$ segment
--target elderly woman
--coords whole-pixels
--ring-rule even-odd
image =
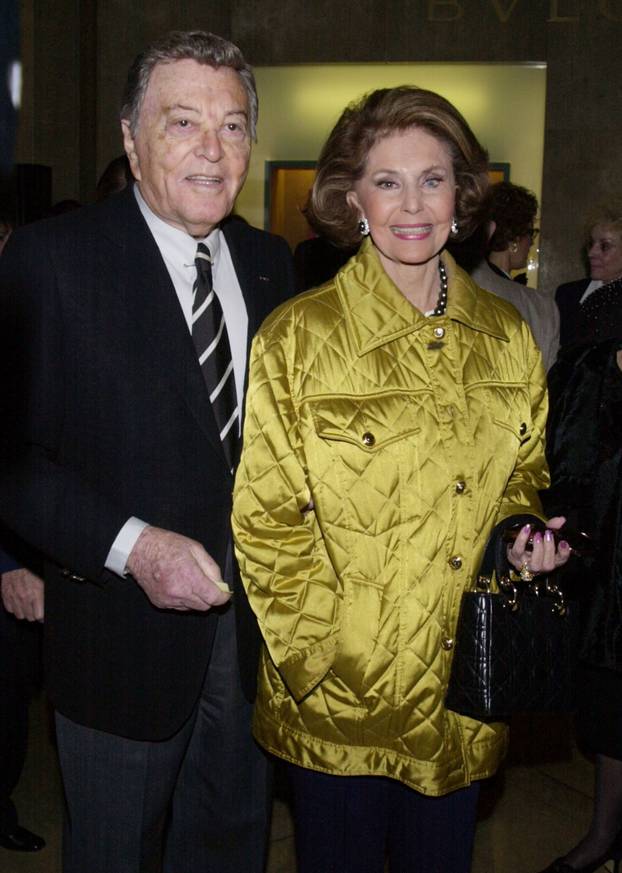
[[[590,277],[576,281],[560,285],[555,292],[555,298],[560,314],[560,342],[562,347],[569,346],[581,341],[578,331],[582,321],[582,307],[596,289],[622,278],[622,198],[596,208],[588,223],[586,249],[590,267]]]
[[[528,329],[510,304],[477,288],[443,250],[450,233],[468,233],[479,218],[479,205],[487,184],[486,155],[458,111],[441,96],[411,86],[373,92],[345,110],[322,151],[309,210],[315,227],[346,247],[364,238],[359,252],[327,284],[299,296],[274,312],[254,339],[243,451],[235,489],[234,528],[243,578],[265,640],[255,721],[255,737],[264,748],[290,763],[299,873],[382,873],[387,851],[391,870],[466,873],[470,866],[479,780],[494,773],[507,747],[505,725],[480,723],[447,710],[444,703],[461,595],[475,574],[487,538],[497,523],[517,513],[541,513],[537,491],[549,482],[542,446],[546,404],[542,361]],[[556,548],[551,531],[534,537],[533,553],[526,550],[529,528],[522,529],[509,555],[515,567],[537,573],[565,561],[568,546]]]

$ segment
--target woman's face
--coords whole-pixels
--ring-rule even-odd
[[[348,201],[369,222],[370,234],[386,270],[391,275],[396,265],[424,265],[443,248],[449,235],[455,204],[455,180],[452,161],[447,146],[421,128],[411,128],[404,131],[390,134],[376,142],[368,154],[363,176],[348,194]]]
[[[590,275],[593,280],[600,280],[607,284],[622,275],[622,240],[620,232],[611,226],[597,223],[592,229],[588,246],[588,256],[590,263]]]

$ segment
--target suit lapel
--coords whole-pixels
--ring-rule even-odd
[[[214,448],[225,458],[214,415],[198,362],[195,349],[173,285],[157,245],[140,212],[131,190],[122,201],[122,220],[109,229],[109,236],[122,248],[124,256],[117,261],[119,287],[127,317],[128,331],[138,331],[144,341],[140,345],[150,357],[154,368],[170,382],[173,388],[179,392]]]

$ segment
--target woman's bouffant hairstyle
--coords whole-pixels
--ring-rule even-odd
[[[495,222],[496,227],[488,246],[489,251],[501,252],[506,251],[511,243],[521,237],[528,235],[533,228],[538,208],[538,202],[536,196],[526,188],[503,181],[490,186],[490,219]]]
[[[615,197],[606,203],[600,204],[590,211],[585,228],[586,243],[589,242],[592,231],[596,225],[604,225],[613,229],[622,236],[622,198]]]
[[[238,47],[220,36],[204,31],[173,31],[151,45],[136,57],[129,71],[123,95],[120,115],[121,119],[129,121],[131,134],[136,135],[141,107],[153,69],[159,64],[171,63],[181,60],[193,60],[199,63],[217,68],[228,67],[237,72],[248,97],[250,114],[249,127],[251,139],[256,140],[256,128],[258,113],[258,100],[254,75]]]
[[[455,217],[459,228],[456,239],[468,236],[480,222],[482,205],[488,186],[488,157],[462,116],[451,103],[436,93],[413,86],[401,86],[373,91],[347,107],[330,134],[319,157],[316,178],[304,212],[311,226],[321,235],[344,247],[357,245],[361,239],[358,211],[347,202],[347,194],[364,173],[366,161],[371,148],[384,137],[413,128],[424,130],[446,145],[451,156],[457,188],[455,210]]]

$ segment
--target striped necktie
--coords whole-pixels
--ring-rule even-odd
[[[238,411],[232,355],[223,310],[213,288],[212,273],[212,259],[208,246],[199,242],[195,259],[197,274],[193,289],[192,336],[220,434],[228,464],[233,468],[238,438]]]

